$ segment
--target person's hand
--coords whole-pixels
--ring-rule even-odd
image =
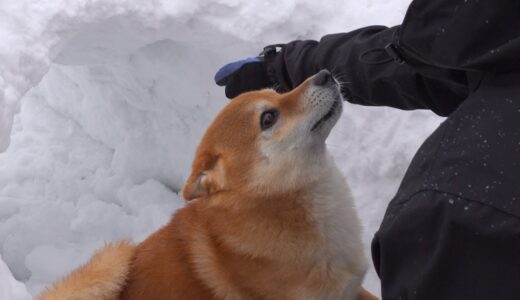
[[[218,70],[214,78],[217,85],[221,86],[225,86],[225,96],[231,99],[245,92],[257,90],[268,87],[269,86],[269,82],[263,57],[251,57],[249,58],[237,61],[227,64]]]

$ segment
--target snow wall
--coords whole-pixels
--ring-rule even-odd
[[[94,251],[106,242],[127,238],[139,241],[166,222],[171,214],[184,204],[177,194],[188,174],[195,148],[204,130],[218,110],[227,102],[221,89],[212,82],[214,72],[222,65],[230,61],[258,54],[264,45],[299,39],[316,39],[325,34],[346,31],[373,24],[395,25],[401,22],[409,1],[401,0],[339,1],[285,0],[281,1],[209,0],[155,1],[65,1],[0,1],[0,104],[0,182],[0,254],[16,279],[25,283],[29,292],[35,295],[45,286],[87,260]],[[364,239],[368,256],[371,237],[378,227],[387,204],[393,195],[415,150],[441,120],[428,112],[404,112],[383,108],[367,108],[346,104],[343,117],[328,140],[329,147],[350,183],[365,227]],[[364,285],[379,294],[377,275],[371,269]],[[22,292],[8,299],[26,299]],[[8,280],[0,275],[0,285]]]

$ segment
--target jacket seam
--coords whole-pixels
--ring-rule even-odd
[[[468,202],[474,203],[490,208],[499,212],[503,214],[508,215],[517,219],[520,220],[520,216],[499,208],[480,201],[465,197],[454,193],[436,189],[427,188],[425,189],[421,189],[413,193],[405,199],[394,204],[399,206],[397,213],[400,213],[403,205],[412,201],[412,198],[419,194],[427,192],[434,192],[434,193],[450,195],[459,199],[462,199]]]
[[[433,156],[432,162],[430,166],[427,171],[426,176],[425,182],[426,184],[430,184],[431,182],[431,178],[432,170],[436,167],[440,150],[452,126],[452,122],[450,120],[446,120],[441,126],[445,124],[446,128],[444,128],[444,133],[443,131],[442,136],[435,150],[435,152]]]

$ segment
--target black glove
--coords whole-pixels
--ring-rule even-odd
[[[218,70],[214,78],[217,85],[226,87],[225,92],[226,96],[231,99],[245,92],[263,89],[263,88],[272,87],[275,83],[274,79],[268,75],[266,60],[272,60],[277,53],[279,48],[283,48],[283,44],[268,45],[258,57],[252,57],[227,64]]]
[[[220,86],[225,86],[225,96],[231,99],[234,98],[242,93],[249,91],[258,90],[269,86],[269,81],[267,77],[265,64],[263,58],[264,57],[253,57],[237,61],[227,64],[218,70],[215,76],[215,83]]]

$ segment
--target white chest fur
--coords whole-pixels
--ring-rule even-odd
[[[339,171],[331,157],[327,155],[323,161],[315,166],[320,169],[316,171],[317,177],[311,189],[313,195],[311,203],[311,213],[317,225],[322,243],[316,253],[316,272],[321,272],[325,280],[329,277],[330,282],[336,282],[338,287],[324,290],[321,294],[309,298],[320,299],[355,299],[357,291],[364,277],[367,267],[367,261],[364,254],[361,238],[361,225],[355,209],[353,199],[349,188],[344,177]]]

